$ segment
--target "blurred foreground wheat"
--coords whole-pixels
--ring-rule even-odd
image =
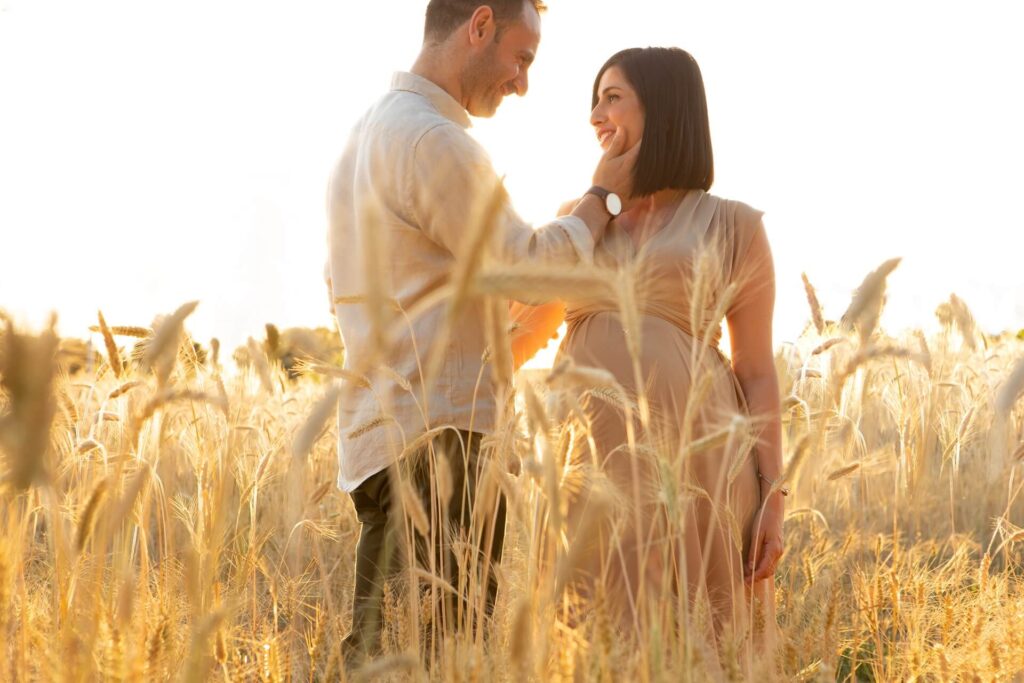
[[[217,355],[200,357],[186,332],[190,303],[149,328],[109,326],[100,315],[96,343],[72,351],[51,332],[27,333],[6,322],[0,337],[0,441],[3,477],[0,503],[0,680],[337,680],[345,677],[338,645],[347,632],[358,524],[347,497],[337,491],[335,401],[345,385],[361,377],[314,360],[286,370],[250,341],[248,365],[238,374],[223,373]],[[764,680],[1008,680],[1024,675],[1024,533],[1022,407],[1024,340],[983,335],[956,296],[938,310],[944,333],[891,339],[876,328],[886,279],[895,261],[870,274],[839,324],[826,320],[806,279],[814,326],[778,352],[789,484],[786,554],[777,575],[781,644],[779,660],[763,671]],[[489,640],[459,635],[424,659],[418,653],[425,620],[416,598],[388,593],[386,655],[361,673],[382,680],[701,680],[691,653],[656,639],[636,649],[619,642],[599,617],[576,629],[557,600],[560,566],[537,564],[542,526],[557,522],[559,488],[574,484],[556,471],[564,441],[542,373],[519,373],[527,407],[493,439],[502,459],[523,462],[522,473],[493,472],[492,484],[509,496],[509,520],[496,622]],[[123,358],[117,343],[141,336],[147,345]],[[417,510],[411,530],[428,524]]]

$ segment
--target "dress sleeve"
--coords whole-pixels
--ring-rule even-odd
[[[730,308],[735,309],[754,298],[764,287],[774,287],[774,275],[770,252],[767,247],[767,242],[763,220],[763,212],[740,202],[734,202],[731,212],[731,257],[729,283],[736,286],[736,298]]]
[[[750,248],[759,232],[764,232],[763,219],[763,212],[741,202],[733,202],[731,213],[732,230],[730,231],[731,241],[730,274],[729,282],[742,286],[743,282],[756,274],[761,264],[754,263]]]

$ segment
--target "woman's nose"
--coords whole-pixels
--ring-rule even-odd
[[[596,127],[601,124],[605,121],[605,117],[600,105],[599,105],[593,109],[590,117],[590,121],[591,125]]]

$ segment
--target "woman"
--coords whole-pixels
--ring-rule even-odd
[[[774,294],[773,264],[760,213],[746,205],[707,194],[713,182],[713,160],[704,87],[696,61],[681,49],[650,48],[619,51],[601,69],[594,84],[591,123],[605,150],[617,130],[624,132],[626,149],[641,141],[632,192],[595,251],[595,265],[617,271],[617,292],[536,308],[514,305],[513,317],[533,327],[514,348],[520,361],[547,339],[563,318],[569,326],[555,362],[608,370],[627,396],[625,402],[591,394],[583,403],[593,448],[579,458],[589,483],[571,503],[569,543],[579,547],[580,592],[614,609],[625,627],[636,630],[681,608],[691,623],[702,623],[711,642],[722,646],[724,637],[770,642],[774,627],[774,569],[782,551],[783,489],[771,485],[782,476],[780,410],[771,334]],[[717,350],[723,316],[729,327],[731,361]],[[620,503],[607,515],[609,497],[595,494],[604,488]],[[594,518],[605,520],[596,534]]]

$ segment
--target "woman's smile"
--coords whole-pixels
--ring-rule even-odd
[[[601,147],[606,150],[615,131],[615,128],[602,128],[597,131],[597,138]]]

